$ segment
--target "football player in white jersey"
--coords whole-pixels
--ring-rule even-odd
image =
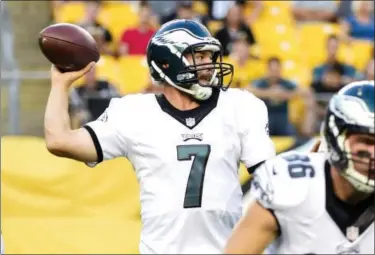
[[[344,87],[331,99],[322,130],[322,142],[327,147],[325,151],[314,153],[307,153],[287,152],[267,161],[256,170],[251,192],[253,199],[246,213],[235,228],[233,233],[225,248],[225,254],[261,254],[272,241],[270,253],[278,254],[374,254],[374,179],[375,175],[374,160],[375,141],[374,132],[374,81],[363,81],[352,83]]]
[[[79,72],[60,73],[52,66],[52,85],[45,115],[45,139],[47,147],[53,154],[82,161],[92,166],[102,161],[118,157],[127,157],[134,167],[140,185],[141,217],[143,225],[141,233],[140,253],[176,254],[181,253],[221,253],[232,230],[242,214],[242,192],[239,180],[238,171],[241,161],[251,171],[262,162],[275,155],[275,148],[268,134],[268,115],[265,103],[248,92],[237,89],[228,89],[233,71],[233,66],[222,62],[221,47],[219,41],[212,37],[204,26],[194,21],[186,20],[175,20],[163,25],[150,41],[147,50],[147,59],[153,81],[165,88],[163,94],[135,94],[112,100],[108,108],[99,119],[77,130],[70,130],[69,125],[67,91],[72,82],[88,70],[90,66]],[[129,73],[133,70],[122,70]],[[223,81],[228,77],[229,82]]]

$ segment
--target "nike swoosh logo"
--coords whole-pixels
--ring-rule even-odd
[[[274,167],[273,167],[272,171],[273,175],[277,175],[277,173]]]

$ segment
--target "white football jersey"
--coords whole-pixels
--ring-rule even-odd
[[[1,250],[0,254],[4,254],[4,243],[2,233],[1,234]]]
[[[128,158],[134,167],[140,185],[141,217],[143,225],[141,234],[140,253],[172,254],[185,253],[220,253],[231,233],[232,229],[242,215],[242,192],[238,172],[241,160],[248,168],[275,155],[274,145],[268,134],[268,118],[265,104],[249,92],[237,89],[230,89],[225,92],[215,92],[211,99],[202,103],[201,107],[187,111],[180,111],[173,107],[162,95],[146,94],[128,95],[120,99],[113,99],[105,113],[96,121],[89,123],[86,127],[92,136],[98,152],[99,161],[123,156]]]
[[[347,204],[337,198],[333,190],[329,164],[324,153],[309,153],[287,152],[275,157],[259,167],[255,172],[250,195],[273,213],[279,223],[280,234],[278,238],[269,248],[267,253],[276,254],[374,254],[374,221],[369,215],[373,214],[373,196],[355,206]],[[357,227],[356,222],[360,215],[365,212],[367,215],[366,219],[370,219],[367,223]]]

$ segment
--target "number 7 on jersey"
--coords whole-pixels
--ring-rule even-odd
[[[189,177],[187,182],[187,186],[184,201],[184,208],[192,208],[201,207],[204,178],[207,164],[211,149],[210,145],[177,145],[177,159],[180,161],[188,161],[193,159],[192,165],[190,171]]]

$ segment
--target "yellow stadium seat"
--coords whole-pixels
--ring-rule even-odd
[[[300,43],[300,47],[303,51],[303,55],[305,55],[309,65],[312,68],[318,65],[325,60],[326,53],[326,43],[329,35],[334,34],[338,34],[339,30],[338,25],[330,23],[313,23],[309,24],[303,24],[299,26],[298,31],[298,35]]]
[[[97,79],[102,79],[106,80],[114,85],[118,87],[120,82],[119,79],[119,71],[118,64],[117,60],[113,57],[108,55],[101,55],[99,60],[96,64],[96,75]],[[73,84],[73,87],[75,87],[83,85],[84,81],[84,76],[79,79]]]
[[[264,6],[263,10],[260,16],[259,17],[259,22],[267,22],[271,24],[279,24],[294,25],[294,21],[291,10],[291,5],[290,1],[262,1]]]
[[[207,14],[208,10],[208,8],[206,4],[201,1],[195,1],[191,2],[193,3],[193,10],[195,13],[203,16]]]
[[[294,98],[288,102],[289,109],[288,110],[288,114],[290,122],[296,126],[297,130],[301,130],[301,127],[304,121],[305,111],[305,106],[304,101],[300,98]]]
[[[223,27],[223,22],[221,21],[210,20],[207,25],[208,29],[213,36],[217,31]]]
[[[130,27],[136,26],[138,22],[138,16],[137,9],[132,4],[125,3],[118,1],[119,2],[114,2],[110,4],[105,4],[100,10],[98,16],[98,22],[102,24],[104,27],[108,28],[113,35],[115,42],[118,42],[124,30]]]
[[[302,62],[295,61],[295,60],[290,59],[283,61],[282,66],[282,76],[285,78],[290,80],[300,87],[305,88],[309,87],[312,81],[312,73],[311,69],[306,66],[306,63]],[[299,130],[304,120],[301,116],[305,116],[305,104],[301,98],[294,98],[289,101],[289,109],[288,116],[289,114],[289,119]]]
[[[294,82],[301,87],[307,87],[311,84],[312,78],[312,70],[307,66],[305,62],[299,62],[292,59],[287,59],[289,60],[284,60],[282,64],[282,73],[283,77],[290,80]]]
[[[249,52],[251,56],[255,57],[260,58],[261,48],[259,44],[257,43],[254,44],[250,46],[252,47],[249,47]]]
[[[96,74],[98,79],[103,79],[108,81],[114,85],[119,87],[119,66],[117,60],[113,57],[108,55],[104,55],[100,57],[100,59],[96,65],[97,69],[97,74]]]
[[[81,22],[85,14],[85,3],[80,1],[69,1],[71,2],[66,2],[57,8],[54,12],[54,19],[56,23],[77,23]]]
[[[372,42],[365,41],[361,41],[357,40],[358,41],[354,41],[349,45],[347,45],[343,46],[341,51],[339,51],[339,59],[343,61],[344,63],[352,65],[359,71],[363,71],[367,64],[367,63],[371,57],[373,57],[372,53],[374,45]]]
[[[261,60],[258,60],[250,59],[243,65],[245,66],[239,66],[234,59],[233,60],[230,56],[228,57],[223,58],[223,61],[232,64],[234,68],[234,74],[231,88],[232,87],[246,88],[252,81],[262,78],[264,76],[266,67],[265,66],[265,62]]]
[[[150,80],[149,72],[145,56],[141,55],[131,55],[127,56],[119,58],[119,67],[120,89],[124,94],[130,93],[137,93],[143,91],[147,86]]]
[[[291,8],[292,4],[292,1],[276,1],[269,0],[265,1],[262,1],[263,3],[266,8],[277,7],[281,9]]]
[[[282,62],[282,76],[287,79],[291,80],[293,82],[298,86],[302,88],[307,88],[311,85],[312,79],[312,70],[307,66],[305,62],[300,62],[290,59]],[[303,100],[300,97],[291,99],[289,102],[289,109],[288,116],[289,114],[289,119],[299,130],[304,120],[301,116],[305,116],[305,105]]]
[[[302,57],[299,48],[298,38],[295,30],[293,26],[288,26],[284,24],[275,24],[264,22],[257,22],[252,26],[253,30],[256,40],[259,45],[259,53],[261,58],[266,59],[272,56],[276,56],[282,59],[293,59],[297,60]]]
[[[373,47],[374,47],[373,43],[365,41],[353,41],[353,42],[349,44],[345,43],[341,43],[338,50],[338,57],[337,55],[338,60],[346,64],[351,65],[357,69],[359,71],[363,71],[367,64],[367,63],[372,56]]]

